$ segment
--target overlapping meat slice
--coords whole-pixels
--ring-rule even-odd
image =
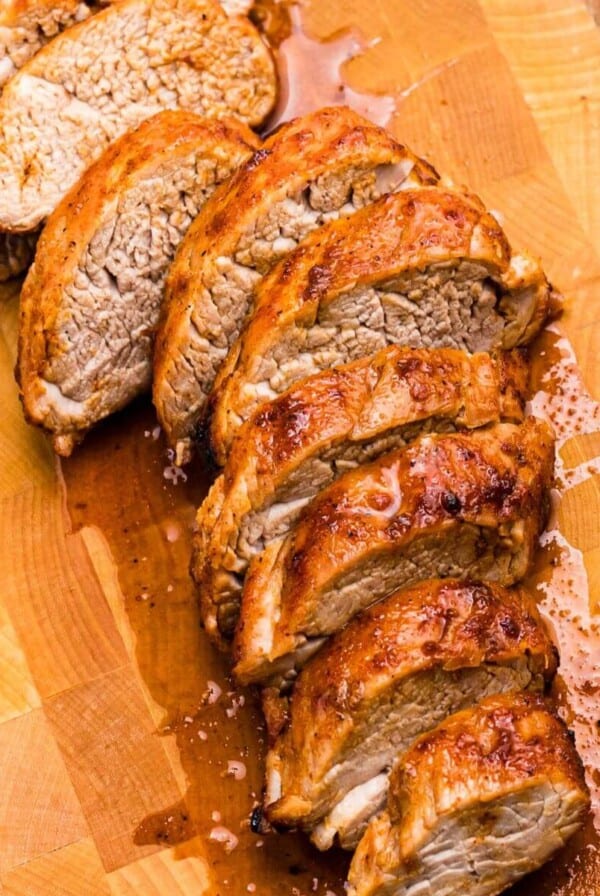
[[[35,261],[22,289],[18,373],[27,419],[50,432],[56,451],[66,456],[92,425],[151,386],[153,341],[162,302],[165,274],[181,238],[207,197],[259,144],[254,134],[242,124],[219,122],[182,111],[168,111],[153,117],[114,143],[88,171],[50,217],[43,232]]]
[[[417,741],[401,759],[391,774],[387,810],[371,822],[353,858],[349,874],[349,896],[461,896],[495,896],[522,876],[542,865],[582,824],[590,804],[580,759],[563,723],[546,708],[541,698],[518,693],[491,697],[475,708],[463,710]]]
[[[196,574],[201,588],[219,590],[218,581],[233,577],[241,581],[251,558],[273,539],[287,533],[305,505],[340,474],[389,450],[407,443],[423,432],[479,427],[500,420],[522,420],[527,371],[521,352],[501,353],[496,359],[487,354],[468,355],[453,349],[414,349],[391,346],[368,358],[308,378],[256,412],[239,433],[225,468],[198,512],[195,540]]]
[[[0,16],[0,88],[45,44],[66,28],[87,18],[90,14],[90,7],[81,0],[3,0]]]
[[[244,584],[240,624],[235,637],[236,671],[241,680],[265,680],[269,675],[293,670],[326,636],[338,630],[358,612],[393,591],[430,577],[484,578],[507,586],[519,581],[528,570],[545,518],[546,493],[550,486],[553,468],[553,437],[546,424],[530,418],[521,426],[505,423],[469,433],[423,436],[410,445],[342,476],[307,505],[293,531],[286,538],[273,540],[251,563]],[[219,590],[200,592],[206,626],[227,634],[236,622],[239,609],[239,582],[232,576],[218,580]]]
[[[59,35],[32,58],[6,85],[0,99],[0,230],[25,231],[37,228],[91,163],[96,160],[112,141],[158,112],[175,108],[216,117],[234,114],[249,125],[259,125],[274,105],[276,80],[272,56],[251,22],[242,17],[228,18],[215,0],[120,0]]]
[[[89,7],[80,0],[4,0],[0,13],[0,93],[6,81],[45,44],[65,28],[88,17],[90,13]],[[22,274],[33,260],[37,238],[37,234],[16,234],[0,233],[0,283]]]
[[[257,289],[253,314],[231,351],[216,380],[211,435],[213,450],[221,463],[225,459],[235,432],[257,407],[308,375],[371,353],[391,343],[421,347],[454,347],[472,352],[514,347],[528,342],[541,328],[551,305],[552,294],[542,270],[535,262],[522,256],[513,256],[505,236],[494,218],[485,211],[477,200],[439,188],[422,188],[387,196],[357,213],[353,219],[334,222],[311,236],[265,278]]]
[[[493,584],[433,580],[406,591],[398,592],[357,617],[326,646],[301,672],[289,701],[288,717],[267,755],[266,815],[273,824],[310,830],[315,844],[325,850],[337,839],[348,849],[356,845],[367,820],[384,805],[390,767],[397,754],[407,749],[415,739],[455,712],[491,695],[523,689],[541,690],[556,670],[555,649],[539,617],[534,601],[522,588],[510,591]]]
[[[214,196],[194,223],[176,257],[167,283],[167,316],[157,342],[154,398],[160,420],[181,464],[190,458],[197,427],[218,369],[244,321],[256,282],[281,258],[326,221],[347,217],[384,193],[406,184],[436,183],[437,174],[384,131],[343,106],[321,110],[288,123],[266,140],[262,149]]]

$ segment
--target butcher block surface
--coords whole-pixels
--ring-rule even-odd
[[[260,896],[342,896],[347,858],[338,852],[319,856],[299,834],[258,836],[249,829],[249,814],[260,797],[264,732],[252,694],[235,689],[227,679],[227,665],[200,633],[193,587],[187,574],[192,516],[210,481],[201,458],[183,475],[170,462],[149,402],[144,400],[100,427],[68,461],[56,461],[44,437],[24,423],[14,381],[19,285],[11,283],[0,291],[0,895],[5,896],[238,896],[254,892]],[[597,626],[600,599],[600,240],[600,6],[596,0],[425,0],[411,4],[390,0],[308,0],[290,12],[296,32],[280,47],[288,80],[278,112],[279,119],[332,102],[348,102],[380,123],[459,184],[467,184],[497,213],[513,244],[539,254],[551,279],[567,298],[567,312],[536,346],[534,411],[549,415],[557,429],[560,451],[553,517],[531,581],[561,647],[562,669],[555,691],[586,765],[594,807],[585,831],[544,870],[514,889],[515,896],[595,896],[600,890],[600,631]],[[258,7],[268,25],[276,18],[264,2]]]

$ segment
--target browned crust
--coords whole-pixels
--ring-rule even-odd
[[[172,374],[173,356],[185,347],[188,326],[196,305],[202,300],[204,286],[200,258],[207,269],[210,258],[233,255],[242,235],[249,230],[276,193],[281,193],[281,198],[301,192],[310,182],[331,171],[341,172],[354,167],[393,164],[409,161],[414,164],[414,171],[424,184],[434,184],[440,179],[434,169],[399,143],[387,132],[345,106],[325,108],[293,120],[278,129],[224,187],[216,191],[190,229],[176,257],[167,282],[168,307],[157,340],[155,359],[155,381],[154,398],[158,413],[169,435],[167,382]],[[171,435],[172,443],[185,434],[174,430]]]
[[[81,259],[106,212],[117,200],[166,163],[173,164],[177,158],[184,158],[195,149],[229,166],[236,157],[242,162],[261,142],[249,128],[237,121],[216,121],[184,111],[175,110],[159,113],[113,143],[67,195],[49,218],[39,240],[35,259],[24,284],[21,295],[18,358],[16,371],[26,418],[32,423],[43,426],[46,418],[39,412],[38,401],[43,391],[40,382],[48,359],[64,351],[57,328],[57,319],[62,307],[64,290],[76,275]]]
[[[289,477],[308,459],[344,441],[357,443],[406,425],[431,418],[452,423],[458,427],[473,428],[501,420],[522,421],[528,369],[520,351],[501,353],[496,358],[484,353],[469,356],[455,349],[419,349],[391,346],[372,356],[307,379],[255,413],[237,436],[223,474],[222,489],[212,491],[197,513],[193,571],[202,592],[208,631],[212,605],[219,602],[218,585],[214,578],[225,564],[229,550],[235,550],[238,532],[245,515],[267,505]]]
[[[543,697],[518,693],[489,698],[476,707],[455,714],[431,732],[422,736],[403,757],[391,774],[388,807],[391,820],[409,825],[423,797],[423,785],[427,783],[429,792],[447,793],[455,790],[456,770],[460,768],[462,780],[477,782],[493,797],[523,783],[530,784],[533,777],[547,778],[551,781],[567,780],[587,795],[582,765],[563,721],[549,711]],[[452,811],[453,807],[445,805],[443,812]]]
[[[322,599],[322,594],[364,560],[404,550],[413,540],[435,532],[441,537],[456,526],[468,524],[510,534],[512,524],[519,523],[518,544],[519,568],[512,571],[515,581],[526,573],[525,563],[530,563],[545,517],[545,497],[553,478],[554,440],[547,424],[530,418],[520,426],[504,424],[466,434],[434,435],[420,438],[411,445],[345,475],[326,489],[305,509],[293,533],[287,537],[273,564],[278,568],[261,570],[261,557],[253,564],[252,575],[247,577],[242,598],[242,618],[258,618],[266,590],[282,588],[277,596],[278,616],[274,635],[293,650],[296,637],[306,629],[306,621]],[[238,639],[250,637],[246,650],[251,650],[251,637],[240,628]]]
[[[384,197],[348,218],[332,222],[309,236],[262,280],[255,293],[255,309],[240,337],[233,346],[217,377],[211,402],[211,444],[219,462],[224,463],[236,428],[236,414],[246,420],[254,409],[254,401],[241,395],[243,382],[252,381],[253,373],[279,337],[294,324],[308,328],[315,323],[320,309],[351,288],[381,284],[406,271],[423,269],[437,262],[468,259],[487,267],[490,276],[500,281],[509,269],[511,254],[507,239],[494,218],[484,210],[478,200],[442,188],[430,187],[403,191]]]
[[[258,410],[240,430],[233,444],[224,473],[229,485],[250,462],[263,488],[276,489],[285,473],[318,445],[330,446],[342,438],[358,442],[394,427],[433,417],[447,418],[466,428],[474,428],[503,419],[518,422],[522,420],[526,389],[527,367],[520,352],[501,353],[495,358],[483,352],[470,356],[458,349],[419,349],[391,346],[373,355],[304,380]]]
[[[357,617],[325,646],[300,674],[290,700],[289,722],[273,747],[282,781],[282,798],[266,808],[271,822],[290,826],[302,819],[294,814],[302,799],[311,802],[313,793],[321,788],[324,776],[358,719],[369,715],[369,708],[381,693],[403,678],[439,667],[448,672],[485,664],[509,664],[519,657],[528,656],[530,669],[539,688],[542,678],[550,682],[556,671],[558,654],[541,620],[533,598],[522,588],[511,590],[487,583],[432,580],[391,596]]]

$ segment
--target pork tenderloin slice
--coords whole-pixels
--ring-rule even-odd
[[[44,45],[66,28],[87,18],[91,13],[88,5],[80,0],[3,0],[0,16],[0,90],[9,79]]]
[[[556,651],[538,615],[534,600],[522,588],[511,591],[492,584],[433,580],[394,594],[357,617],[326,646],[300,673],[289,702],[287,724],[275,739],[267,756],[266,815],[273,824],[307,829],[320,850],[328,848],[337,840],[350,849],[356,845],[368,818],[385,804],[386,776],[397,754],[407,749],[415,739],[451,714],[493,694],[522,689],[541,690],[556,672]]]
[[[298,249],[275,267],[257,288],[253,314],[231,350],[216,379],[212,404],[211,443],[215,456],[223,464],[237,429],[261,404],[283,392],[299,379],[369,354],[391,343],[419,347],[452,347],[472,352],[514,347],[528,342],[540,329],[550,308],[552,293],[540,266],[522,256],[512,257],[509,245],[497,222],[475,200],[439,187],[403,191],[384,198],[357,213],[353,219],[336,221],[306,239]]]
[[[233,571],[240,580],[251,558],[275,538],[287,534],[305,505],[322,489],[347,470],[411,441],[423,432],[473,428],[502,420],[522,420],[528,368],[519,350],[492,357],[487,354],[468,355],[453,349],[413,349],[391,346],[372,356],[308,378],[259,410],[239,431],[223,474],[198,511],[192,567],[202,581],[201,565],[207,561],[218,573]]]
[[[5,282],[23,273],[30,265],[34,257],[38,237],[38,233],[24,234],[18,234],[0,233],[0,283]]]
[[[285,538],[273,541],[251,562],[243,587],[241,613],[234,646],[235,672],[240,681],[267,681],[272,676],[292,676],[311,643],[339,630],[359,611],[397,589],[431,577],[483,578],[508,586],[522,578],[528,570],[545,518],[546,496],[553,474],[553,436],[545,423],[530,418],[522,425],[503,424],[465,434],[429,435],[339,478],[305,508],[294,530]],[[236,622],[239,611],[240,581],[230,571],[215,575],[213,594],[200,590],[206,627],[218,627],[225,637]]]
[[[263,148],[214,196],[192,226],[175,259],[167,284],[168,310],[157,344],[154,399],[161,422],[181,464],[190,458],[197,427],[217,371],[246,316],[254,287],[263,275],[307,235],[329,220],[347,217],[382,194],[406,184],[435,183],[438,177],[433,169],[392,138],[390,134],[345,107],[325,108],[286,124],[265,141]]]
[[[349,872],[348,896],[494,896],[541,865],[581,827],[589,807],[589,797],[580,760],[563,722],[547,709],[540,697],[522,694],[507,694],[486,699],[480,705],[458,713],[419,740],[400,758],[391,775],[387,810],[371,822],[354,855]]]
[[[12,0],[3,0],[0,10],[0,88],[33,56],[46,44],[66,28],[84,20],[101,7],[117,0],[100,0],[96,3],[90,0]],[[252,6],[251,0],[221,0],[221,5],[228,16],[247,14]]]
[[[161,112],[115,142],[85,174],[48,220],[41,237],[35,261],[22,290],[17,374],[27,419],[50,433],[57,453],[67,456],[92,425],[151,387],[153,342],[162,302],[165,275],[180,240],[207,197],[254,149],[259,141],[246,126],[233,122],[219,122],[179,110]]]
[[[272,108],[277,88],[273,58],[254,27],[246,18],[228,18],[215,0],[120,0],[59,35],[31,59],[6,85],[0,99],[0,230],[30,231],[48,216],[89,165],[118,137],[158,112],[175,108],[216,117],[234,114],[247,124],[258,125]]]

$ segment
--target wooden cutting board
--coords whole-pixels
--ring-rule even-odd
[[[263,731],[251,694],[236,692],[226,678],[226,663],[203,641],[187,571],[190,521],[209,481],[200,461],[183,480],[169,462],[149,404],[144,401],[100,428],[67,463],[57,464],[44,440],[23,422],[13,377],[19,286],[4,288],[0,305],[0,850],[0,892],[6,896],[176,896],[343,894],[344,856],[318,856],[300,836],[258,837],[248,829],[248,816],[260,792]],[[586,762],[596,810],[584,834],[547,870],[519,887],[520,895],[591,896],[600,892],[600,855],[595,829],[600,823],[597,689],[600,683],[600,640],[594,615],[600,602],[600,419],[595,401],[600,394],[600,32],[584,0],[373,0],[312,0],[291,11],[297,32],[280,48],[285,87],[279,118],[332,101],[347,101],[380,122],[459,183],[467,183],[499,215],[512,241],[542,256],[547,272],[569,300],[559,331],[547,334],[538,345],[536,412],[549,412],[560,430],[559,483],[551,527],[532,580],[562,648],[563,671],[556,691]],[[268,28],[286,37],[286,10],[261,2],[259,11]]]

